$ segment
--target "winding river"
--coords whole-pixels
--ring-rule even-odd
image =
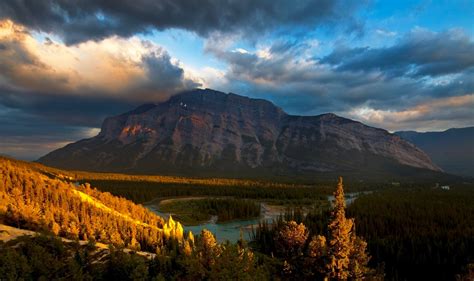
[[[195,234],[199,234],[204,229],[211,231],[219,242],[225,242],[227,239],[231,242],[237,242],[240,238],[240,232],[242,231],[244,239],[249,240],[251,239],[252,230],[252,226],[257,226],[260,221],[265,220],[270,222],[278,217],[284,210],[276,210],[265,203],[261,203],[261,216],[262,217],[248,220],[239,220],[223,223],[217,223],[217,216],[213,216],[208,222],[196,225],[183,225],[185,231],[191,231]],[[172,214],[159,211],[156,207],[156,205],[144,205],[156,214],[164,218],[168,218]]]
[[[219,242],[224,242],[228,240],[231,242],[235,242],[239,240],[241,231],[242,231],[244,239],[249,240],[251,239],[252,231],[252,226],[256,227],[260,221],[264,220],[271,222],[279,216],[279,215],[284,213],[285,208],[280,206],[273,206],[265,203],[261,203],[261,216],[262,217],[248,220],[239,220],[223,223],[217,223],[217,216],[213,216],[208,222],[196,225],[183,225],[185,231],[192,231],[195,235],[200,233],[204,229],[211,231]],[[171,214],[162,212],[156,208],[156,204],[145,204],[145,206],[156,214],[164,218],[168,218]],[[371,192],[356,192],[354,193],[346,193],[346,204],[349,205],[360,195],[369,193]],[[334,195],[329,195],[328,199],[331,203],[334,199]]]

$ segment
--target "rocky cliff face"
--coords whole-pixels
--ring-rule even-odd
[[[166,102],[155,105],[144,105],[130,112],[106,119],[98,136],[71,144],[52,152],[38,160],[41,163],[62,168],[101,171],[133,172],[140,173],[167,173],[194,174],[202,172],[218,175],[236,173],[242,176],[248,173],[286,173],[360,171],[376,168],[403,166],[428,169],[436,171],[440,170],[425,153],[410,143],[384,130],[373,128],[358,122],[339,117],[333,114],[325,114],[317,116],[290,116],[268,101],[227,94],[207,89],[187,92],[173,97]]]

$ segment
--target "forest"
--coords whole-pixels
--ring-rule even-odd
[[[374,193],[360,197],[348,209],[348,214],[357,221],[357,232],[369,242],[368,247],[375,263],[384,263],[388,279],[396,280],[413,279],[449,280],[458,273],[467,270],[466,265],[474,263],[474,186],[459,184],[451,187],[449,191],[431,188],[397,189]]]
[[[260,212],[261,208],[259,203],[252,200],[245,199],[225,198],[198,198],[200,199],[182,200],[174,200],[164,203],[160,201],[160,211],[174,214],[175,218],[187,225],[192,225],[207,221],[213,216],[217,216],[217,222],[221,223],[233,220],[256,218],[260,217]]]
[[[243,280],[322,280],[454,280],[471,280],[474,273],[473,186],[468,184],[454,184],[449,191],[438,189],[434,186],[413,184],[385,187],[360,196],[350,205],[346,206],[342,179],[336,187],[334,204],[320,204],[334,188],[302,186],[263,186],[259,188],[248,186],[195,186],[191,184],[164,184],[157,182],[145,182],[133,192],[133,182],[117,180],[99,180],[101,190],[95,189],[95,183],[81,183],[64,172],[19,161],[2,158],[0,162],[0,223],[19,228],[33,230],[43,235],[32,237],[24,237],[0,243],[0,273],[9,280],[32,280],[76,277],[80,280],[210,280],[236,279]],[[241,240],[236,243],[218,243],[212,233],[205,231],[195,234],[184,231],[181,223],[171,219],[165,220],[129,199],[145,190],[150,191],[146,198],[203,195],[232,197],[197,200],[188,207],[193,210],[225,217],[244,217],[257,214],[255,199],[290,203],[288,211],[273,222],[263,221],[253,229],[252,241]],[[103,191],[108,188],[122,194],[130,194],[128,200]],[[133,251],[144,251],[156,255],[151,258],[137,255]],[[110,245],[108,249],[95,247],[98,242]],[[304,197],[301,205],[294,204]]]
[[[292,280],[301,277],[305,279],[324,278],[328,276],[357,279],[371,275],[373,271],[367,267],[368,258],[358,259],[359,256],[368,257],[364,243],[352,230],[352,221],[344,216],[345,203],[341,204],[334,213],[330,241],[336,241],[342,228],[345,239],[343,254],[338,252],[339,246],[335,247],[332,243],[312,243],[308,249],[301,248],[301,236],[306,241],[309,237],[304,226],[293,221],[287,222],[287,229],[276,237],[284,256],[275,258],[261,254],[248,247],[243,239],[236,243],[218,243],[212,233],[204,229],[196,238],[191,232],[185,234],[181,225],[170,218],[166,221],[141,206],[122,198],[98,191],[87,184],[78,185],[45,175],[26,163],[1,159],[0,164],[0,222],[20,228],[33,230],[77,241],[103,242],[119,249],[118,254],[107,255],[94,260],[87,260],[92,256],[90,250],[81,250],[76,247],[70,251],[64,249],[64,241],[38,238],[40,243],[23,238],[25,242],[19,242],[15,239],[1,244],[3,253],[0,265],[0,272],[8,272],[12,280],[25,273],[25,279],[38,279],[65,278],[75,274],[87,274],[78,279],[86,280],[95,279],[94,274],[112,274],[119,280],[175,279],[186,280],[252,280],[256,278],[263,280],[272,279]],[[123,256],[121,249],[151,251],[157,255],[143,266],[133,257],[128,256],[118,264],[116,270],[99,269],[95,272],[95,263],[105,266],[116,261],[114,256]],[[313,265],[302,275],[296,271],[294,260],[302,260]],[[318,264],[325,263],[328,258],[335,261],[342,260],[339,266],[329,262],[327,268],[320,268]],[[136,263],[139,271],[127,272],[123,267],[130,269],[126,262]],[[341,183],[338,187],[338,200],[344,202]],[[44,267],[39,264],[44,260],[54,264]],[[44,259],[37,260],[44,251]],[[314,236],[311,241],[322,238]],[[351,254],[349,259],[342,257]]]
[[[474,207],[472,203],[474,199],[474,185],[456,185],[449,191],[431,188],[398,188],[380,191],[362,195],[347,208],[348,216],[353,217],[357,227],[357,233],[367,241],[367,245],[371,258],[370,265],[375,268],[383,268],[385,275],[385,280],[461,280],[462,272],[474,271]],[[330,219],[331,213],[329,209],[315,209],[305,214],[299,208],[289,210],[271,225],[263,222],[254,230],[252,246],[260,252],[271,255],[277,252],[277,245],[273,238],[284,225],[286,221],[292,220],[305,225],[310,233],[324,234],[328,232],[327,223]]]
[[[125,253],[121,248],[111,247],[104,249],[96,247],[93,241],[83,246],[76,242],[65,242],[55,236],[47,235],[41,235],[33,237],[25,236],[4,243],[0,240],[0,275],[3,280],[104,280],[129,281],[142,280],[239,280],[269,280],[268,269],[259,263],[250,250],[238,244],[232,244],[218,245],[209,232],[205,232],[196,240],[196,244],[192,252],[173,251],[166,255],[159,255],[152,259],[148,259],[133,252]]]
[[[158,198],[200,196],[205,196],[222,197],[226,196],[245,199],[263,199],[280,204],[311,204],[316,200],[325,200],[333,188],[327,185],[321,186],[293,186],[289,187],[271,186],[259,186],[251,187],[247,186],[229,185],[218,186],[208,185],[193,185],[171,184],[165,184],[157,182],[141,182],[113,180],[88,180],[89,183],[102,191],[109,192],[117,196],[121,196],[138,203],[143,203]]]
[[[341,180],[335,193],[337,201],[327,228],[332,230],[327,237],[319,235],[310,236],[304,225],[291,221],[286,222],[284,228],[275,238],[281,256],[274,258],[253,251],[242,238],[238,243],[218,243],[212,233],[204,229],[196,238],[192,233],[184,234],[182,226],[170,218],[166,222],[132,202],[92,188],[88,184],[76,185],[47,177],[18,162],[2,161],[0,168],[2,172],[0,193],[2,222],[12,226],[50,233],[46,236],[22,237],[0,244],[3,255],[0,259],[0,270],[9,280],[22,279],[45,279],[72,278],[80,280],[102,279],[127,280],[167,280],[171,279],[188,280],[264,280],[272,279],[291,280],[297,279],[306,280],[323,279],[329,277],[333,279],[359,279],[367,277],[378,280],[381,275],[368,267],[368,255],[366,251],[366,243],[355,234],[352,219],[345,218],[345,203]],[[124,247],[134,250],[154,251],[156,255],[150,259],[123,252]],[[111,244],[108,251],[99,255],[93,241]],[[55,235],[77,241],[90,241],[85,247],[56,238],[52,238],[48,235]],[[297,271],[304,264],[310,266],[303,272]],[[101,229],[94,226],[98,221],[102,222]],[[303,248],[311,238],[308,247]],[[157,232],[149,233],[150,228]]]
[[[157,216],[147,209],[128,200],[114,196],[109,193],[104,193],[92,188],[87,184],[77,186],[58,179],[52,179],[19,162],[6,161],[0,161],[0,221],[15,227],[41,231],[48,231],[60,236],[72,239],[90,240],[154,252],[165,250],[167,241],[175,238],[168,236],[163,230],[166,224],[163,218]]]

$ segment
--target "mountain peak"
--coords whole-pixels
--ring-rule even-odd
[[[141,105],[134,109],[130,111],[123,114],[124,115],[133,115],[140,114],[149,110],[157,106],[156,105],[156,104],[151,103],[147,103],[142,105]]]
[[[439,170],[423,152],[411,144],[383,130],[370,127],[358,122],[329,113],[316,116],[299,116],[289,115],[269,101],[241,96],[232,93],[228,94],[210,89],[197,89],[175,95],[167,101],[157,104],[144,105],[125,114],[107,118],[104,122],[100,134],[96,137],[78,142],[53,152],[41,158],[39,162],[64,168],[103,171],[149,173],[211,174],[215,176],[227,175],[296,174],[318,172],[352,171],[384,167],[394,167],[398,165],[435,170]]]
[[[332,121],[336,120],[345,122],[360,123],[360,122],[337,115],[333,113],[326,113],[318,115],[316,117],[322,120],[328,121]]]
[[[207,89],[196,89],[184,92],[171,97],[168,102],[170,104],[179,104],[183,103],[182,105],[187,107],[191,105],[209,107],[215,107],[220,106],[224,108],[234,107],[235,108],[245,108],[258,107],[263,109],[279,111],[284,114],[284,111],[269,101],[261,99],[252,98],[231,93],[226,93],[206,88]]]

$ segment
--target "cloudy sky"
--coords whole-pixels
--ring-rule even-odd
[[[474,125],[474,0],[414,1],[263,0],[259,1],[249,0],[76,0],[7,0],[0,2],[0,153],[31,160],[67,143],[97,134],[104,117],[121,113],[144,103],[163,101],[178,92],[198,87],[208,88],[271,100],[290,114],[313,115],[330,112],[392,131],[403,130],[427,131]]]

